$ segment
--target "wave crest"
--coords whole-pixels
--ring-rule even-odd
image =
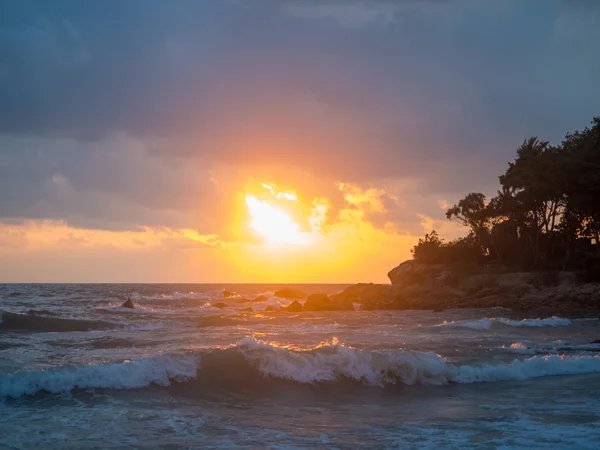
[[[542,319],[541,318],[533,319],[514,320],[500,317],[498,318],[486,318],[475,320],[461,320],[449,322],[446,321],[436,326],[447,327],[456,327],[474,329],[483,329],[487,330],[491,328],[494,323],[514,327],[548,327],[569,326],[571,323],[570,319],[553,316],[548,318]]]
[[[16,398],[26,395],[30,395],[42,391],[53,393],[67,392],[79,388],[95,388],[128,389],[142,388],[154,384],[165,386],[169,385],[171,381],[186,381],[196,377],[199,364],[198,358],[194,356],[180,357],[165,355],[164,356],[148,357],[137,360],[118,363],[96,364],[84,366],[75,366],[44,370],[24,371],[0,376],[0,397],[9,397]]]
[[[508,364],[453,365],[440,355],[407,350],[366,350],[349,347],[334,340],[307,350],[289,349],[248,337],[228,348],[204,350],[192,355],[164,355],[128,362],[69,367],[46,370],[17,372],[0,376],[0,397],[18,397],[43,391],[55,393],[81,388],[135,389],[155,384],[165,387],[174,381],[180,383],[187,394],[233,390],[263,389],[268,391],[284,382],[286,387],[308,385],[349,382],[378,387],[397,384],[430,386],[457,383],[461,384],[531,379],[543,376],[600,373],[600,355],[559,355],[533,356],[527,359],[517,359]]]

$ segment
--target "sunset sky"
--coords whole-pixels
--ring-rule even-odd
[[[471,190],[494,194],[499,176],[523,139],[534,135],[557,143],[568,131],[585,127],[600,107],[600,2],[548,0],[298,1],[291,0],[157,1],[15,1],[0,1],[0,282],[387,282],[386,272],[406,258],[419,237],[434,228],[448,240],[465,232],[444,218],[445,209]]]

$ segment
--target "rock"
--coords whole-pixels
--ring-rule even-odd
[[[124,308],[134,309],[135,307],[133,302],[129,297],[126,301],[121,304],[121,307]]]
[[[241,298],[235,302],[238,304],[242,304],[251,302],[251,300],[246,298]]]
[[[223,296],[224,298],[228,298],[233,297],[237,295],[236,293],[225,290],[223,290]]]
[[[444,265],[428,265],[419,263],[414,260],[407,260],[390,271],[387,275],[393,285],[406,286],[427,281],[433,283],[435,279],[439,277],[442,273],[447,272]],[[450,278],[447,274],[446,277]]]
[[[275,312],[275,308],[271,305],[269,305],[265,308],[264,312]]]
[[[248,307],[241,310],[243,312],[253,312],[253,308],[252,307]]]
[[[329,297],[325,294],[312,294],[307,297],[304,307],[304,311],[331,311],[354,310],[354,308],[351,300],[340,298],[336,300]]]
[[[297,301],[294,301],[284,309],[287,311],[290,312],[299,312],[303,311],[303,305]]]
[[[282,289],[275,292],[274,291],[274,295],[280,298],[289,299],[301,299],[306,298],[306,294],[301,291],[297,290],[289,289]]]
[[[353,303],[359,303],[362,310],[371,310],[378,309],[377,304],[381,302],[386,302],[394,297],[394,291],[392,286],[386,285],[360,283],[356,285],[350,286],[339,293],[330,296],[329,298],[332,303],[345,305],[342,309],[353,309]],[[389,308],[380,308],[383,309],[391,309]]]
[[[436,307],[438,308],[434,308],[433,311],[434,312],[444,312],[445,310],[445,308],[441,307]]]
[[[250,301],[254,303],[261,302],[268,300],[267,296],[261,295],[252,300]]]
[[[212,307],[222,309],[230,306],[227,303],[223,302],[218,302],[212,305]]]
[[[589,343],[592,344],[600,344],[600,338],[599,340],[595,340]]]

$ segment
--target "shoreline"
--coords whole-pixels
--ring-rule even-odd
[[[583,317],[600,317],[600,283],[589,283],[578,281],[576,274],[571,272],[546,273],[542,272],[468,273],[461,274],[433,266],[418,266],[411,261],[410,268],[402,277],[395,276],[394,271],[389,272],[392,284],[359,283],[348,287],[333,295],[315,294],[304,296],[303,305],[301,295],[286,298],[294,300],[289,306],[280,310],[290,312],[313,311],[333,311],[356,310],[355,305],[361,310],[431,310],[439,312],[449,309],[468,308],[490,308],[499,307],[526,314],[555,315],[572,318]]]

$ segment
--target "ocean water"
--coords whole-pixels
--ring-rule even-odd
[[[0,285],[0,448],[67,448],[78,449],[123,448],[461,448],[509,449],[513,448],[600,449],[600,345],[590,343],[600,338],[600,320],[522,316],[506,309],[429,311],[263,312],[270,305],[277,309],[291,301],[275,297],[276,285]],[[306,292],[337,292],[344,287],[333,285],[293,286]],[[138,307],[133,310],[119,307],[129,294]],[[242,298],[252,299],[261,294],[267,296],[263,302],[239,303]],[[224,301],[229,306],[219,309],[211,305]],[[224,299],[223,288],[237,294]]]

